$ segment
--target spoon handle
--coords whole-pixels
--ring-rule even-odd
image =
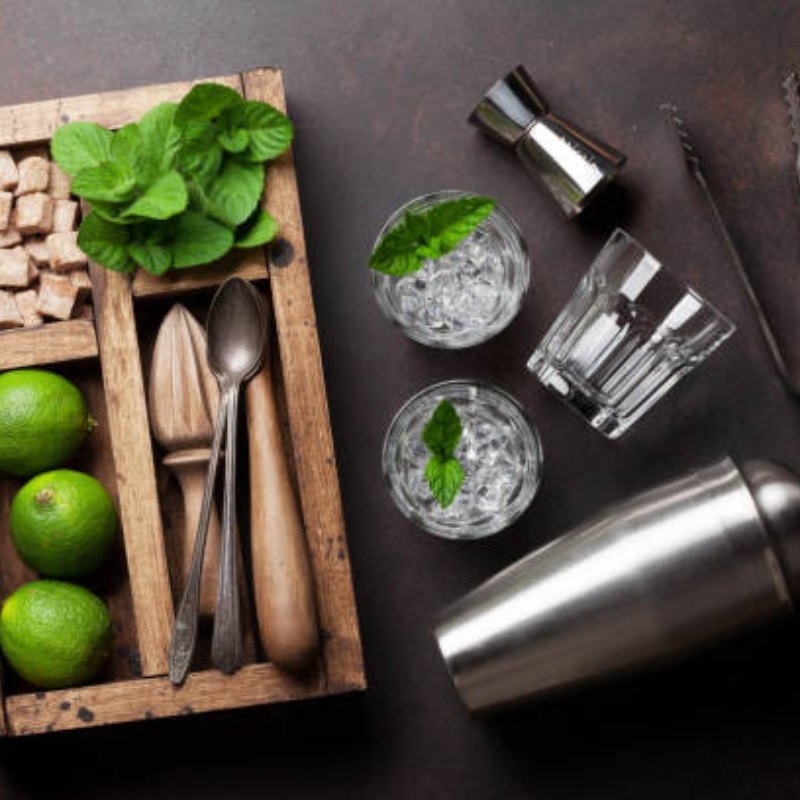
[[[242,638],[237,567],[236,472],[237,422],[238,413],[239,385],[234,385],[226,390],[224,401],[228,418],[223,506],[222,539],[217,601],[212,642],[212,663],[224,673],[231,674],[242,665]]]
[[[195,541],[191,566],[182,598],[176,615],[170,647],[169,677],[172,683],[177,686],[182,684],[189,670],[196,642],[201,582],[206,542],[213,499],[213,494],[223,434],[225,430],[228,410],[225,403],[221,403],[216,418],[213,440]]]

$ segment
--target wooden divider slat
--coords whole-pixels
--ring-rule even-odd
[[[89,320],[76,320],[61,322],[51,322],[35,328],[10,330],[0,333],[0,370],[5,370],[96,357],[98,353],[97,339],[93,322]]]
[[[270,263],[270,282],[303,514],[314,570],[320,620],[325,635],[324,656],[328,692],[345,691],[364,687],[365,683],[359,633],[344,526],[339,485],[320,353],[293,157],[290,150],[270,165],[267,172],[264,205],[278,222],[280,230]],[[248,99],[265,101],[285,111],[282,76],[279,70],[263,69],[242,74],[244,93]]]
[[[234,250],[219,262],[211,265],[184,270],[173,270],[162,276],[154,276],[142,270],[137,271],[133,280],[132,290],[135,297],[160,297],[168,295],[178,295],[220,284],[229,277],[236,276],[246,280],[262,280],[268,277],[266,256],[262,247],[244,250]]]
[[[168,667],[168,650],[173,618],[173,608],[163,534],[138,341],[129,276],[111,272],[90,264],[102,370],[116,474],[121,518],[143,675],[164,675]]]
[[[6,702],[8,734],[17,736],[188,714],[309,698],[323,694],[324,690],[319,680],[295,678],[269,664],[261,663],[246,666],[233,675],[227,676],[216,670],[191,673],[183,686],[176,689],[166,677],[147,678],[9,697]]]
[[[109,128],[118,128],[137,120],[146,112],[161,102],[179,101],[195,82],[216,82],[240,90],[241,80],[239,74],[205,79],[201,81],[189,81],[147,86],[108,92],[42,101],[0,108],[0,147],[4,147],[48,141],[57,127],[71,121],[83,121],[94,122]]]

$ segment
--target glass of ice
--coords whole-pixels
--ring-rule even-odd
[[[528,507],[539,486],[543,461],[542,449],[538,434],[515,399],[496,387],[474,381],[452,380],[428,387],[406,402],[393,419],[385,438],[383,450],[383,474],[388,490],[401,512],[427,532],[449,539],[477,539],[499,532],[513,523]],[[464,481],[453,503],[443,509],[433,496],[425,478],[425,468],[430,454],[422,439],[422,431],[441,400],[451,401],[461,420],[463,432],[455,454],[464,471]]]
[[[622,435],[684,376],[699,365],[735,331],[735,325],[697,293],[664,268],[660,262],[625,231],[616,230],[527,364],[538,379],[599,431],[612,439]]]
[[[372,272],[372,282],[379,305],[388,318],[395,322],[411,339],[427,345],[443,348],[464,348],[484,342],[503,330],[517,314],[529,285],[530,269],[527,248],[516,224],[499,204],[480,225],[451,252],[437,260],[426,260],[420,271],[401,277]],[[446,190],[416,198],[398,209],[388,220],[379,234],[378,241],[401,221],[406,211],[424,211],[442,202],[473,196],[464,191]]]

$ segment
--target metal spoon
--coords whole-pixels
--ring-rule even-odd
[[[170,649],[170,678],[173,684],[180,685],[188,673],[196,640],[201,576],[210,509],[223,434],[227,428],[225,478],[223,499],[222,534],[218,590],[212,642],[212,663],[227,674],[233,673],[242,663],[242,641],[237,568],[236,483],[236,439],[239,391],[242,384],[256,373],[264,356],[267,333],[266,317],[259,296],[247,281],[231,277],[222,285],[213,298],[207,320],[208,362],[219,384],[221,400],[215,425],[212,449],[189,577],[176,617]]]

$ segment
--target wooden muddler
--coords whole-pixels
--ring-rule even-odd
[[[269,659],[280,668],[291,671],[301,671],[312,663],[317,652],[319,636],[314,586],[305,534],[298,502],[291,482],[274,391],[269,353],[263,367],[246,387],[246,412],[248,429],[251,501],[251,548],[253,583],[259,632]],[[269,314],[268,298],[261,297]]]

